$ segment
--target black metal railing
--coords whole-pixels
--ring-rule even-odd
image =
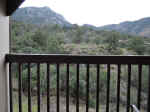
[[[57,98],[56,103],[56,111],[59,112],[61,111],[60,106],[60,78],[61,74],[60,69],[60,64],[66,64],[66,112],[70,112],[69,107],[70,103],[69,102],[69,96],[70,90],[69,86],[70,70],[70,65],[72,64],[77,67],[76,68],[76,112],[79,112],[79,95],[80,97],[79,90],[80,82],[79,84],[80,69],[82,64],[84,64],[86,68],[86,104],[85,102],[86,108],[86,112],[89,112],[89,97],[90,65],[94,65],[96,69],[97,78],[96,83],[96,112],[99,112],[100,110],[99,104],[100,100],[100,89],[99,85],[101,77],[101,73],[100,75],[101,69],[100,70],[101,66],[102,65],[106,64],[107,72],[107,76],[106,103],[106,107],[105,111],[110,112],[110,96],[111,92],[110,91],[111,69],[111,65],[116,65],[117,69],[116,73],[117,77],[116,90],[116,112],[120,112],[120,93],[121,73],[121,69],[123,65],[127,66],[127,76],[126,108],[126,112],[130,112],[131,98],[131,86],[132,66],[134,65],[138,65],[138,83],[137,96],[133,96],[138,98],[137,99],[137,107],[140,111],[141,107],[141,103],[142,79],[142,66],[145,65],[149,67],[149,71],[148,76],[149,76],[148,80],[147,102],[146,107],[147,112],[150,112],[150,60],[150,56],[85,56],[63,55],[27,55],[7,54],[6,57],[6,62],[9,63],[9,85],[10,107],[10,112],[13,112],[13,97],[12,70],[13,64],[17,62],[18,66],[17,70],[19,75],[18,76],[18,97],[19,107],[18,105],[19,112],[22,112],[22,79],[22,68],[23,64],[27,64],[28,86],[28,112],[32,112],[31,93],[31,64],[36,64],[37,72],[37,108],[38,112],[40,112],[41,108],[41,98],[40,100],[41,95],[40,90],[41,92],[40,75],[40,65],[44,63],[47,67],[46,73],[47,75],[47,87],[47,112],[50,112],[51,105],[50,104],[50,82],[51,76],[52,74],[50,73],[51,69],[50,68],[51,64],[56,64],[56,76],[57,80],[56,93]]]

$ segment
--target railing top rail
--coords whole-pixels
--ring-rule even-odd
[[[21,63],[61,63],[80,64],[150,64],[150,56],[101,56],[85,55],[71,55],[55,54],[6,54],[6,62]]]

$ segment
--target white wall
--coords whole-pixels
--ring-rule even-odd
[[[7,88],[8,90],[7,85],[8,87],[7,82],[8,82],[7,79],[7,70],[5,69],[8,69],[5,64],[4,62],[4,58],[6,53],[9,53],[9,17],[6,17],[5,14],[6,11],[5,4],[6,3],[5,0],[0,0],[0,112],[8,112],[8,93]]]

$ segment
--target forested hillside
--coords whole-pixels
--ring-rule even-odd
[[[117,32],[113,31],[104,31],[102,30],[98,31],[88,27],[84,26],[73,25],[71,28],[66,27],[55,24],[40,26],[32,24],[23,23],[23,22],[12,21],[12,26],[11,24],[12,29],[11,33],[12,37],[12,42],[11,44],[12,52],[19,53],[54,53],[73,54],[102,55],[131,55],[136,54],[140,55],[145,54],[149,54],[149,44],[150,39],[148,38],[133,36],[125,34],[121,34]]]
[[[133,21],[129,21],[123,22],[119,24],[106,25],[101,27],[99,27],[99,29],[104,30],[110,30],[110,31],[114,30],[122,33],[126,33],[132,35],[136,35],[141,36],[150,37],[150,17],[146,17],[148,18],[143,18],[139,20]]]
[[[15,13],[11,18],[11,26],[12,32],[11,30],[12,40],[12,52],[29,53],[60,53],[75,54],[102,55],[138,55],[149,54],[149,43],[150,39],[145,37],[138,36],[134,36],[127,34],[123,34],[115,31],[111,31],[99,30],[95,27],[91,25],[87,25],[79,26],[75,24],[71,24],[65,20],[63,16],[57,13],[56,13],[47,7],[39,8],[33,7],[29,7],[27,8],[22,8],[15,12]],[[140,22],[135,22],[134,25],[138,25],[139,27]],[[123,28],[129,30],[129,29],[126,24]],[[148,26],[147,22],[144,24]]]

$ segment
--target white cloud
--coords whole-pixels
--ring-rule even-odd
[[[22,7],[29,6],[36,6],[40,7],[44,6],[48,6],[53,10],[63,15],[66,19],[72,23],[83,24],[90,24],[94,25],[99,26],[107,24],[111,24],[118,23],[124,21],[130,20],[130,21],[139,19],[145,17],[150,17],[150,12],[149,14],[150,9],[149,4],[150,4],[150,0],[26,0],[22,6]]]

